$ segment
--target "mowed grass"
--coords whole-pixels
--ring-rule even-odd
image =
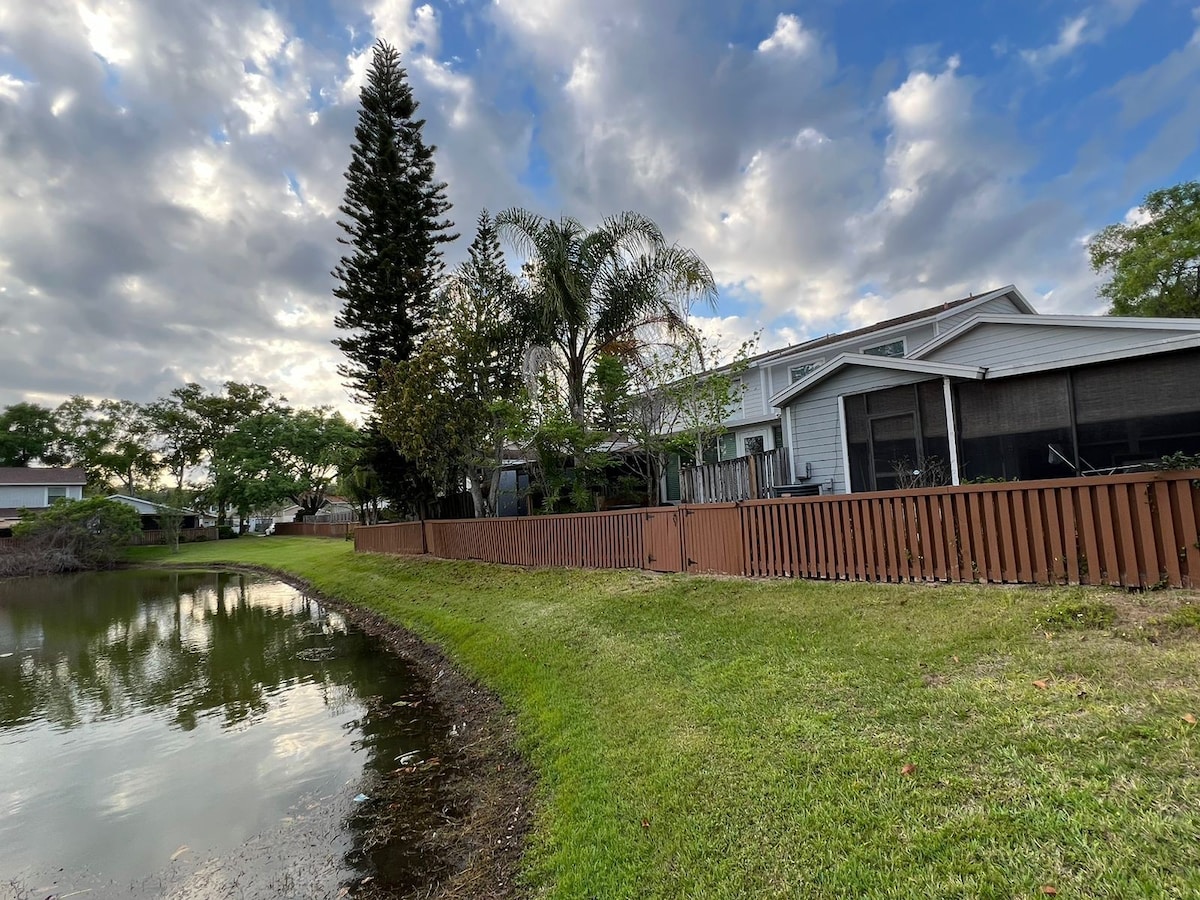
[[[1200,729],[1187,719],[1200,715],[1200,639],[1192,626],[1164,628],[1157,643],[1146,638],[1160,606],[1165,616],[1190,598],[1173,593],[1104,598],[1140,615],[1141,628],[1124,614],[1110,627],[1044,632],[1045,612],[1100,597],[1089,591],[938,586],[874,586],[515,568],[354,554],[346,541],[270,537],[189,546],[177,556],[146,548],[135,555],[145,561],[253,563],[294,573],[327,593],[383,613],[437,644],[462,668],[496,691],[515,713],[522,747],[541,781],[524,875],[535,898],[651,898],[1004,898],[1045,896],[1125,898],[1200,897]]]

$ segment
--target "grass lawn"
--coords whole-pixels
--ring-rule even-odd
[[[1200,636],[1193,596],[1176,593],[1102,594],[1093,590],[896,586],[736,580],[628,572],[530,571],[498,566],[355,555],[347,542],[312,538],[269,538],[189,545],[177,557],[149,547],[134,552],[141,561],[254,563],[292,572],[332,595],[381,612],[443,647],[462,667],[495,690],[516,713],[522,745],[541,781],[525,872],[533,897],[842,898],[1041,897],[1056,889],[1058,897],[1200,897]]]

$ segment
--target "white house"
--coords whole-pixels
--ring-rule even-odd
[[[34,510],[47,508],[58,499],[82,499],[86,478],[85,470],[70,468],[26,467],[0,467],[0,527],[7,527],[17,520],[22,509]]]
[[[786,443],[781,413],[771,399],[843,353],[878,358],[904,358],[937,337],[947,334],[972,317],[980,315],[1036,315],[1036,311],[1013,285],[1009,285],[989,293],[959,299],[844,333],[829,335],[758,355],[751,360],[742,375],[741,402],[725,422],[729,430],[719,443],[719,459],[728,459],[782,446]]]
[[[723,461],[795,445],[795,436],[789,437],[788,421],[774,400],[813,373],[844,355],[868,360],[892,360],[910,357],[915,350],[953,331],[968,320],[980,315],[1037,316],[1036,311],[1015,286],[1009,285],[983,294],[969,296],[844,333],[828,335],[752,357],[740,377],[740,399],[724,423],[728,430],[717,442],[714,457],[705,462]],[[664,479],[664,499],[672,502],[680,499],[678,460],[673,462]],[[808,481],[805,455],[793,456],[800,468],[792,467],[793,481]]]
[[[941,460],[951,483],[985,479],[1015,480],[1109,473],[1145,466],[1173,453],[1200,454],[1200,320],[1011,314],[975,308],[970,316],[897,358],[841,351],[772,396],[771,403],[781,411],[794,471],[809,473],[825,493],[895,489],[905,473],[918,471],[933,456]]]

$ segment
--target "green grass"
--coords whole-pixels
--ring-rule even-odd
[[[307,579],[321,590],[385,614],[438,644],[460,665],[495,690],[515,712],[522,745],[541,782],[524,874],[533,896],[563,898],[821,898],[1034,897],[1048,883],[1063,897],[1200,897],[1200,732],[1182,716],[1200,712],[1200,642],[1187,635],[1159,642],[1124,639],[1111,629],[1046,634],[1037,617],[1050,607],[1090,602],[1100,595],[1080,590],[873,586],[514,568],[353,554],[343,541],[275,538],[189,546],[177,557],[146,548],[136,558],[188,563],[226,561],[269,565]]]

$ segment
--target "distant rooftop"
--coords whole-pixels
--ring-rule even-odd
[[[822,347],[865,336],[897,326],[906,324],[935,316],[978,300],[986,296],[999,294],[1006,289],[1010,291],[1011,287],[971,294],[966,297],[933,306],[888,319],[860,328],[844,332],[830,334],[759,354],[750,358],[748,362],[754,363],[773,358],[818,349]]]
[[[76,468],[19,467],[0,467],[0,485],[85,485],[87,480],[85,470]]]

